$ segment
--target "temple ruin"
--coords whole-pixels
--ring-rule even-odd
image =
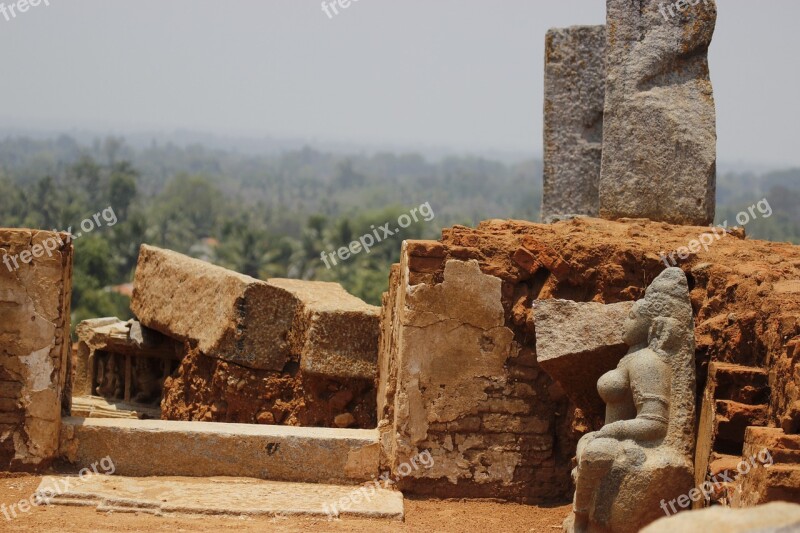
[[[800,245],[746,239],[743,229],[708,229],[715,210],[715,112],[706,54],[716,22],[716,9],[695,3],[672,20],[661,17],[656,1],[607,0],[607,25],[550,30],[546,37],[544,223],[498,219],[444,229],[439,240],[405,240],[380,308],[368,305],[335,283],[282,279],[259,280],[171,251],[143,244],[136,269],[130,322],[104,316],[78,323],[75,350],[69,344],[72,245],[68,243],[12,272],[0,267],[0,458],[2,470],[49,472],[39,491],[44,502],[90,505],[104,511],[240,515],[294,513],[325,517],[362,516],[403,519],[403,494],[421,498],[492,498],[532,505],[575,502],[565,532],[681,531],[682,524],[756,516],[756,524],[799,525],[800,479]],[[114,475],[97,476],[76,493],[46,494],[52,466],[67,477],[107,457],[114,459]],[[20,254],[57,234],[33,230],[0,228],[0,252]],[[216,476],[250,479],[242,489],[215,486],[211,494],[241,489],[252,501],[204,503],[202,480]],[[710,243],[668,268],[662,254],[703,237]],[[382,474],[394,482],[355,502],[352,492],[375,485]],[[627,422],[653,422],[634,431]]]

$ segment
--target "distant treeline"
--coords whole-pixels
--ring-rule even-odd
[[[111,205],[120,221],[112,227],[101,228],[75,242],[76,250],[73,301],[73,323],[86,318],[113,315],[128,317],[127,300],[111,288],[130,281],[141,242],[180,251],[259,278],[284,277],[338,281],[351,292],[376,305],[387,286],[388,266],[397,261],[402,238],[438,238],[441,228],[456,224],[471,225],[488,218],[514,218],[538,221],[541,198],[541,160],[532,160],[512,165],[475,157],[452,157],[432,162],[415,153],[340,156],[307,148],[278,155],[255,156],[197,146],[156,145],[136,150],[113,136],[86,146],[65,135],[46,141],[12,137],[0,142],[0,226],[50,229],[75,227],[87,216]],[[718,178],[718,220],[734,219],[737,212],[766,197],[774,215],[746,226],[751,237],[800,243],[800,168],[763,175],[729,174]],[[320,258],[321,252],[335,250],[427,201],[436,217],[428,222],[416,223],[366,253],[359,253],[329,269]]]

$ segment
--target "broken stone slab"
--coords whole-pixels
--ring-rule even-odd
[[[48,476],[43,478],[35,494],[46,505],[72,505],[96,507],[98,512],[131,512],[152,514],[158,516],[194,516],[200,518],[211,515],[216,516],[242,517],[299,515],[329,518],[344,516],[403,520],[404,513],[402,493],[371,484],[364,486],[356,486],[266,481],[247,478],[167,478],[161,477],[141,478],[96,474],[81,478],[77,476]]]
[[[716,165],[716,134],[714,101],[707,56],[715,25],[717,11],[715,1],[683,2],[685,9],[655,0],[607,0],[606,86],[600,195],[600,217],[614,219],[628,217],[690,225],[707,225],[713,222],[715,209]]]
[[[38,470],[47,466],[55,457],[57,452],[63,401],[64,409],[69,409],[70,344],[69,339],[73,248],[66,234],[26,229],[0,229],[0,376],[0,470]]]
[[[270,285],[281,288],[292,295],[300,302],[288,338],[292,353],[299,357],[301,370],[308,373],[337,378],[375,379],[377,375],[377,360],[380,308],[366,303],[346,291],[337,283],[272,278],[268,281]]]
[[[547,32],[545,46],[544,129],[544,150],[542,219],[546,222],[577,215],[597,216],[599,212],[599,191],[603,133],[603,120],[605,89],[605,25],[551,29]]]
[[[248,477],[269,480],[317,483],[350,484],[373,480],[378,475],[380,447],[377,430],[320,428],[249,424],[120,419],[93,419],[64,417],[61,438],[60,455],[66,461],[80,468],[88,467],[106,457],[112,458],[116,475],[139,477],[168,476],[209,477],[214,476]]]
[[[594,302],[578,302],[566,300],[549,299],[535,301],[533,309],[536,332],[536,350],[538,363],[552,378],[559,382],[572,401],[588,415],[602,415],[606,407],[597,391],[597,381],[603,374],[615,368],[629,347],[623,340],[624,324],[634,302],[622,302],[608,305]]]
[[[136,269],[131,309],[143,325],[175,339],[193,343],[205,354],[252,368],[281,370],[291,356],[286,338],[299,302],[287,292],[271,286],[267,283],[173,251],[142,245]]]
[[[297,362],[308,372],[334,377],[375,379],[377,372],[378,324],[379,308],[366,304],[335,283],[277,279],[262,281],[171,251],[143,245],[136,270],[131,308],[143,325],[176,339],[193,343],[205,355],[259,370],[282,370],[289,361]]]

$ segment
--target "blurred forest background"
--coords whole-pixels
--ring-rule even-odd
[[[112,136],[86,145],[67,135],[45,141],[11,136],[0,142],[0,227],[25,227],[76,231],[82,220],[111,206],[119,220],[113,227],[102,226],[76,240],[71,323],[102,316],[130,317],[127,296],[141,242],[168,248],[262,279],[286,277],[340,282],[348,291],[377,306],[387,287],[389,266],[398,259],[402,239],[437,238],[441,229],[455,224],[472,225],[489,218],[512,218],[538,221],[542,180],[541,160],[507,163],[475,157],[444,157],[433,161],[414,153],[382,153],[348,156],[303,148],[267,155],[255,155],[200,145],[155,144],[137,149]],[[800,243],[800,168],[762,174],[748,172],[719,174],[717,188],[717,221],[735,225],[735,214],[765,197],[774,213],[746,226],[748,237]],[[342,247],[360,236],[428,201],[436,217],[428,223],[421,220],[375,246],[370,254],[361,253],[328,270],[319,255]]]

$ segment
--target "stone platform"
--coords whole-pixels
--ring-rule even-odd
[[[45,476],[37,490],[37,497],[46,504],[93,506],[100,512],[139,512],[162,516],[285,516],[298,515],[330,517],[345,516],[396,519],[402,520],[404,515],[402,492],[376,487],[374,483],[365,487],[267,481],[245,478],[218,477],[206,478],[166,477],[138,478],[98,474],[85,476],[84,480],[77,476]]]
[[[63,419],[60,452],[62,459],[81,469],[107,457],[113,461],[116,475],[131,476],[176,476],[205,477],[218,476],[249,477],[279,481],[316,483],[351,484],[374,480],[378,475],[379,446],[377,430],[336,429],[261,425],[121,419],[93,419],[68,417]]]

